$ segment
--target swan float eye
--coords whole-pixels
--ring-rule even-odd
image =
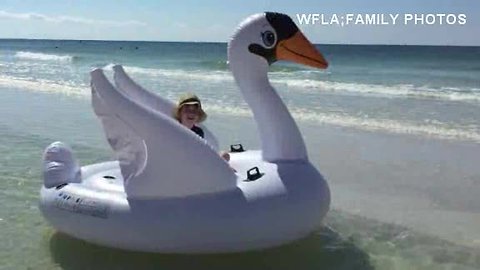
[[[275,45],[276,41],[276,36],[272,31],[268,31],[262,32],[261,37],[262,35],[262,40],[264,44],[267,48],[271,48]]]

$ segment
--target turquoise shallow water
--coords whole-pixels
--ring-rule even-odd
[[[189,256],[185,255],[161,255],[121,251],[92,245],[57,233],[44,221],[37,208],[38,189],[41,184],[39,165],[39,157],[44,146],[51,139],[38,136],[19,136],[0,126],[3,135],[0,140],[2,153],[0,170],[2,182],[0,201],[3,206],[0,211],[1,223],[0,269],[192,269],[328,269],[477,269],[480,265],[480,250],[464,247],[399,226],[395,226],[339,211],[331,211],[326,220],[326,227],[320,229],[307,238],[286,246],[263,251],[224,255]],[[108,158],[102,147],[93,148],[82,145],[72,145],[82,163],[94,162]],[[10,146],[15,144],[15,150]]]
[[[228,144],[240,142],[251,148],[259,148],[254,123],[229,74],[225,59],[225,44],[47,41],[0,41],[0,47],[0,206],[0,269],[263,269],[480,269],[480,206],[479,131],[479,105],[478,48],[431,48],[320,46],[332,63],[332,69],[327,72],[319,72],[284,63],[272,67],[271,80],[289,107],[299,124],[306,141],[311,159],[326,177],[332,189],[332,210],[326,218],[326,225],[304,240],[286,246],[264,251],[225,255],[191,256],[147,254],[121,251],[91,245],[54,232],[40,214],[37,205],[41,183],[40,158],[45,145],[60,139],[71,145],[82,165],[112,159],[111,153],[89,104],[88,71],[94,67],[109,67],[114,63],[124,64],[131,75],[149,89],[173,99],[186,90],[193,90],[201,96],[209,116],[208,124],[218,136],[224,149]],[[448,55],[454,68],[442,68],[444,59],[436,59],[439,52]]]
[[[0,148],[3,154],[0,158],[1,187],[0,204],[5,206],[0,209],[0,238],[3,242],[0,246],[0,269],[192,269],[290,269],[294,268],[305,269],[477,269],[480,265],[480,249],[462,246],[409,228],[377,221],[343,211],[333,210],[327,216],[324,226],[307,238],[283,247],[262,251],[223,255],[164,255],[121,251],[92,245],[55,232],[42,217],[37,207],[39,188],[41,184],[40,157],[43,147],[54,139],[46,136],[31,134],[20,134],[1,124]],[[104,142],[92,147],[80,141],[72,144],[74,150],[82,165],[102,161],[111,158]],[[235,123],[242,123],[246,120],[236,119]]]

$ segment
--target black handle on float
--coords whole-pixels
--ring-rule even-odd
[[[262,177],[264,174],[259,171],[258,167],[253,167],[247,171],[247,180],[244,181],[253,181],[258,179]]]
[[[230,152],[243,152],[245,151],[242,145],[243,144],[234,144],[230,146]]]

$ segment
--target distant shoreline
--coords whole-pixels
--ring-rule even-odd
[[[0,42],[3,41],[41,41],[78,42],[107,42],[130,43],[186,43],[192,43],[215,44],[226,44],[229,42],[204,41],[160,41],[136,40],[102,40],[88,39],[84,40],[78,39],[45,39],[23,38],[0,38]],[[446,45],[408,44],[358,44],[354,43],[350,44],[330,43],[314,43],[315,45],[340,46],[383,46],[396,47],[394,46],[403,47],[407,46],[412,47],[465,47],[476,48],[480,47],[480,45]]]

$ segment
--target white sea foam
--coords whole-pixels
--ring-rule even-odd
[[[460,140],[480,142],[480,133],[476,131],[476,127],[463,128],[457,127],[449,127],[444,123],[436,121],[431,121],[427,124],[414,123],[410,122],[387,119],[382,119],[372,118],[365,116],[361,117],[338,113],[325,113],[304,109],[294,108],[290,110],[294,118],[300,121],[321,124],[326,124],[368,131],[378,131],[397,134],[408,134],[421,136],[441,139]],[[208,104],[208,110],[213,112],[238,116],[244,116],[251,117],[252,114],[249,108],[245,108],[228,106],[221,106],[213,104]]]
[[[339,94],[353,95],[376,96],[391,98],[410,98],[433,99],[437,99],[453,101],[469,101],[480,102],[480,88],[472,88],[463,90],[459,88],[449,87],[433,88],[426,86],[422,86],[420,87],[409,84],[381,85],[377,84],[346,83],[342,82],[323,81],[295,79],[272,79],[272,83],[280,85],[285,85],[289,87],[293,87],[300,91],[326,91]]]
[[[89,86],[79,86],[65,82],[61,83],[54,81],[42,79],[26,78],[20,78],[2,75],[0,75],[0,87],[11,88],[26,90],[36,92],[42,92],[55,94],[57,93],[62,94],[67,96],[80,97],[89,97],[90,93],[88,87]]]
[[[49,61],[66,62],[70,62],[73,60],[73,56],[69,55],[63,55],[49,54],[33,52],[25,51],[19,51],[15,53],[15,57],[21,59],[29,60],[42,61]]]
[[[195,70],[185,71],[187,70],[173,69],[163,69],[145,68],[130,66],[125,66],[126,71],[131,74],[138,74],[147,75],[153,77],[164,77],[180,79],[186,80],[190,80],[213,81],[220,82],[225,81],[229,81],[233,82],[233,78],[230,72],[224,71],[215,71]]]

